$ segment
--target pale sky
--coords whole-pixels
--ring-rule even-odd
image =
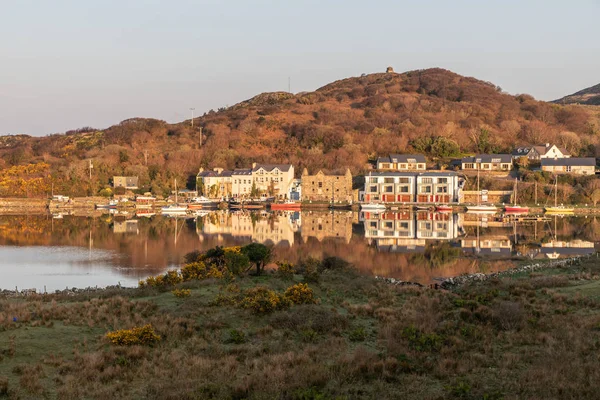
[[[102,129],[131,117],[150,117],[175,122],[190,118],[190,107],[196,107],[196,115],[226,105],[232,105],[265,91],[287,90],[289,76],[293,92],[314,90],[332,81],[365,73],[382,72],[391,65],[396,72],[440,66],[463,75],[493,82],[509,93],[528,93],[542,100],[551,100],[600,82],[600,44],[597,25],[600,14],[600,0],[405,0],[195,0],[0,0],[0,135],[21,133],[43,135],[89,126]]]

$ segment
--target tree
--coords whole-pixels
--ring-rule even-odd
[[[252,243],[242,247],[242,252],[248,257],[249,261],[255,264],[256,268],[256,274],[260,275],[264,269],[265,264],[269,262],[271,258],[272,254],[272,249],[268,247],[263,244],[257,243]]]
[[[458,144],[454,140],[443,137],[439,136],[441,137],[437,137],[431,147],[431,153],[435,156],[440,157],[444,157],[457,156],[460,152],[460,148]]]

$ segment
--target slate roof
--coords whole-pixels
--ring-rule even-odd
[[[512,163],[512,154],[480,154],[473,157],[466,157],[461,159],[462,163]]]
[[[420,154],[391,154],[386,157],[380,157],[376,160],[378,164],[382,162],[385,163],[426,163],[426,159],[424,155]]]
[[[292,168],[292,164],[257,164],[253,169],[252,167],[252,172],[255,172],[262,168],[263,169],[268,172],[272,171],[277,168],[278,169],[283,172],[287,172],[288,171]]]
[[[545,166],[596,166],[596,158],[560,158],[556,159],[546,158],[542,158],[540,162],[542,167]]]
[[[231,173],[232,177],[234,175],[251,175],[252,173],[252,169],[236,169]]]

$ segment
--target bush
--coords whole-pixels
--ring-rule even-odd
[[[255,314],[267,314],[279,309],[287,308],[290,304],[289,300],[274,291],[262,286],[257,286],[257,287],[247,290],[240,304],[241,307],[252,310]]]
[[[247,255],[242,253],[238,251],[230,251],[226,250],[224,256],[226,266],[230,273],[234,275],[239,275],[247,270],[250,264],[250,261]]]
[[[241,344],[246,342],[246,337],[245,332],[234,329],[233,329],[229,331],[229,336],[225,341],[226,343]]]
[[[288,287],[285,292],[284,295],[291,303],[296,304],[313,304],[318,303],[314,296],[313,290],[305,283],[298,283],[298,284]]]
[[[362,327],[358,327],[356,328],[350,332],[349,336],[349,340],[355,342],[361,342],[367,339],[367,334],[364,328]]]
[[[8,379],[4,377],[0,377],[0,397],[4,397],[4,396],[8,397],[9,393],[9,386]]]
[[[189,289],[176,289],[172,291],[172,293],[173,295],[178,298],[183,298],[190,297],[191,293],[191,290]]]
[[[276,275],[280,278],[284,280],[292,280],[296,271],[295,270],[294,265],[286,262],[277,262],[278,268],[276,272]]]
[[[131,329],[125,329],[107,333],[106,337],[112,344],[119,345],[149,345],[160,341],[161,337],[154,332],[153,326],[149,324],[142,327],[135,327]]]
[[[319,272],[321,268],[321,262],[315,258],[309,257],[308,258],[301,260],[298,266],[298,272],[302,274],[306,282],[318,282],[320,277]]]

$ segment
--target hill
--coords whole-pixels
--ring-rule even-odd
[[[553,101],[553,103],[560,104],[572,104],[595,105],[600,105],[600,84],[584,89],[575,93]]]
[[[111,176],[125,174],[139,176],[144,191],[150,189],[157,193],[168,193],[174,178],[192,183],[198,168],[224,167],[229,168],[248,166],[252,162],[292,162],[297,169],[343,171],[348,166],[354,174],[364,172],[374,157],[392,152],[420,152],[439,162],[470,152],[507,152],[515,145],[555,142],[578,155],[596,155],[600,139],[600,115],[591,109],[575,105],[566,106],[537,101],[529,95],[509,95],[493,84],[436,68],[402,73],[378,73],[336,81],[314,91],[295,94],[282,92],[262,94],[228,108],[209,112],[195,119],[193,128],[188,120],[173,125],[160,120],[132,118],[103,130],[88,127],[40,138],[27,136],[0,138],[0,196],[43,195],[54,185],[55,190],[70,195],[96,194],[108,184]],[[1,182],[16,177],[23,179],[8,189]],[[32,192],[26,183],[37,178],[36,190]],[[25,168],[29,163],[44,163],[40,168]],[[94,167],[89,180],[88,160],[92,160]]]

